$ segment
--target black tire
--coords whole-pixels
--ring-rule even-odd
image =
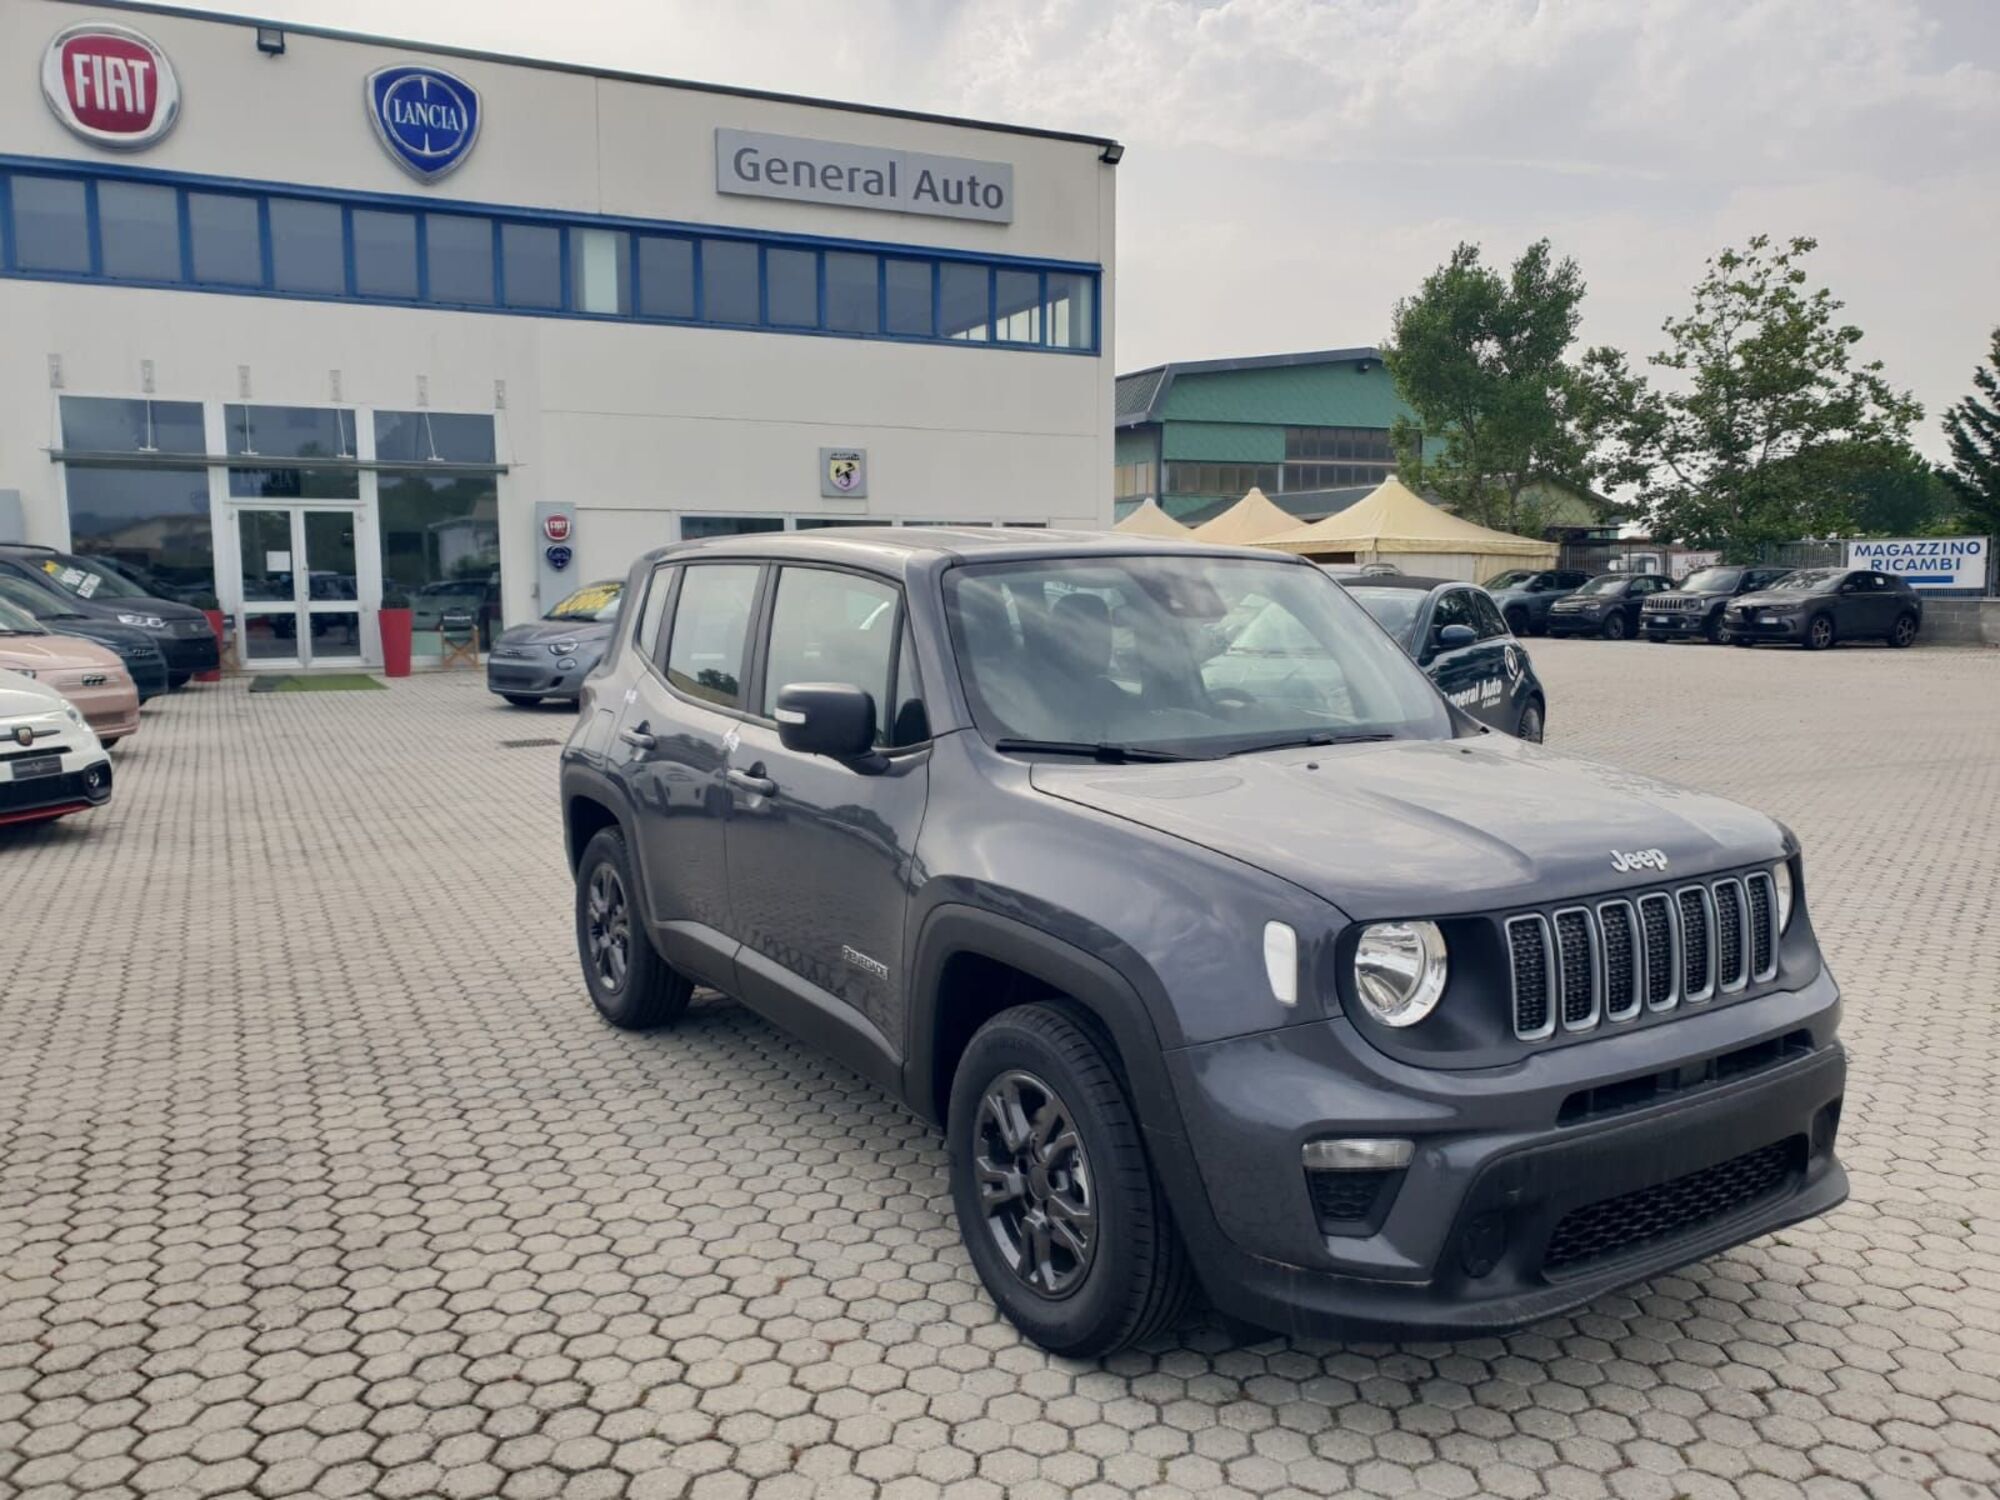
[[[100,737],[100,744],[107,751],[121,742],[123,736],[111,736],[107,737]]]
[[[1601,633],[1606,640],[1616,641],[1624,639],[1629,631],[1622,611],[1613,610],[1606,618],[1601,628]]]
[[[191,680],[192,674],[186,673],[169,673],[167,685],[169,691],[178,691]]]
[[[1035,1344],[1059,1356],[1094,1359],[1151,1336],[1176,1322],[1193,1282],[1188,1257],[1145,1153],[1139,1126],[1106,1044],[1088,1018],[1058,1000],[1015,1007],[991,1019],[974,1035],[954,1074],[947,1127],[951,1185],[961,1233],[974,1266],[1000,1310]],[[1002,1195],[989,1202],[982,1194],[981,1160]],[[1078,1203],[1088,1211],[1088,1235],[1079,1230]],[[1044,1150],[1037,1133],[1052,1133],[1055,1150]]]
[[[587,988],[600,1015],[613,1026],[629,1030],[647,1030],[676,1020],[688,1006],[694,983],[667,965],[653,948],[637,912],[637,888],[623,834],[615,827],[601,830],[588,842],[576,876],[575,923],[579,958]]]
[[[1730,644],[1737,647],[1744,648],[1754,647],[1756,643],[1754,639],[1741,634],[1732,636]]]
[[[1908,612],[1898,616],[1886,640],[1891,647],[1901,649],[1908,648],[1914,644],[1918,636],[1920,623],[1916,615]]]
[[[1833,620],[1830,615],[1821,612],[1807,621],[1802,642],[1805,648],[1810,651],[1826,650],[1835,643],[1836,634]]]
[[[1545,710],[1541,700],[1532,700],[1523,708],[1515,731],[1516,737],[1532,743],[1543,743],[1545,736]]]
[[[505,702],[516,707],[525,708],[537,707],[542,701],[541,695],[515,694],[501,693]]]
[[[1720,611],[1708,617],[1703,628],[1703,634],[1706,641],[1711,644],[1726,643],[1730,638],[1730,634],[1724,626]]]
[[[1526,637],[1531,633],[1529,617],[1526,612],[1518,609],[1507,611],[1504,617],[1507,627],[1516,637]]]

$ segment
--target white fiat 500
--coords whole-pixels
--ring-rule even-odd
[[[81,713],[56,692],[23,673],[0,669],[0,825],[56,818],[104,805],[112,795],[113,777],[109,756]]]

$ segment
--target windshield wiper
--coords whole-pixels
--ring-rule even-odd
[[[1001,751],[1032,752],[1086,757],[1107,763],[1162,762],[1178,762],[1198,758],[1176,752],[1110,743],[1095,743],[1010,737],[995,740],[995,748]]]
[[[1341,734],[1326,732],[1314,732],[1294,738],[1262,742],[1229,752],[1232,756],[1280,749],[1329,746],[1388,741],[1397,738],[1392,732],[1360,732]]]

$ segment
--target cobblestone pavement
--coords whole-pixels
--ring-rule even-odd
[[[1805,841],[1818,921],[1848,995],[1853,1075],[1843,1126],[1854,1199],[1839,1212],[1509,1338],[1400,1348],[1243,1341],[1198,1316],[1168,1341],[1096,1366],[1047,1358],[995,1317],[958,1246],[935,1137],[882,1095],[719,999],[700,1003],[677,1031],[632,1038],[596,1024],[576,978],[551,782],[567,715],[504,709],[468,676],[415,679],[382,693],[248,696],[236,685],[200,688],[149,708],[111,810],[0,842],[0,1495],[872,1496],[1249,1495],[1990,1496],[2000,1484],[2000,1044],[2000,652],[1849,649],[1822,655],[1536,641],[1556,744],[1742,797],[1789,820]]]

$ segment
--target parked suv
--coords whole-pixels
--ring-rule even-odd
[[[1847,1190],[1833,1147],[1845,1076],[1836,987],[1816,946],[1792,835],[1758,812],[1488,731],[1454,708],[1344,591],[1310,563],[1269,554],[1112,535],[863,528],[685,542],[644,556],[562,758],[561,791],[584,984],[603,1019],[631,1029],[673,1021],[700,983],[722,989],[944,1124],[954,1204],[971,1261],[1002,1310],[1047,1350],[1096,1356],[1166,1326],[1194,1281],[1228,1314],[1296,1334],[1445,1338],[1513,1329],[1832,1207]],[[1221,621],[1270,612],[1289,622],[1263,638],[1283,672],[1236,674]]]
[[[1545,626],[1550,636],[1597,635],[1610,640],[1621,640],[1637,634],[1643,603],[1656,594],[1673,590],[1671,581],[1662,575],[1609,573],[1594,577],[1573,594],[1554,604]]]
[[[1580,570],[1512,570],[1488,580],[1485,587],[1500,607],[1509,628],[1518,636],[1545,632],[1554,605],[1586,584],[1592,575]]]
[[[1647,640],[1697,639],[1715,643],[1729,640],[1724,611],[1731,598],[1765,589],[1791,571],[1787,568],[1720,565],[1694,571],[1675,589],[1654,594],[1644,602],[1641,612],[1641,629]]]
[[[1792,572],[1767,589],[1739,596],[1730,602],[1725,613],[1726,634],[1733,644],[1745,647],[1768,641],[1800,644],[1810,650],[1823,650],[1842,640],[1876,638],[1898,648],[1914,645],[1922,625],[1922,599],[1906,580],[1865,569],[1828,568]]]
[[[93,618],[142,630],[158,645],[167,662],[169,688],[180,688],[194,675],[219,666],[218,642],[206,614],[192,605],[148,595],[121,573],[86,559],[37,545],[0,544],[0,576],[22,577],[65,600],[71,610]]]

